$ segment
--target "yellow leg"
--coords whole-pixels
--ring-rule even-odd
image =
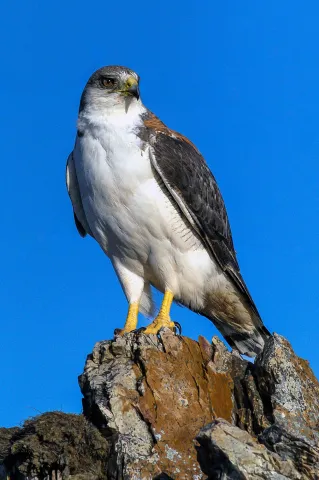
[[[134,302],[129,305],[129,308],[126,320],[124,327],[120,332],[119,335],[124,335],[124,334],[136,329],[138,320],[138,316],[139,306],[138,302]]]
[[[170,316],[170,311],[173,300],[173,294],[171,291],[167,290],[164,295],[163,301],[159,312],[157,316],[152,323],[148,326],[144,332],[146,334],[157,334],[162,327],[167,327],[173,330],[175,326],[174,322],[171,321]]]

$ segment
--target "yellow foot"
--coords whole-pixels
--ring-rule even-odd
[[[148,325],[146,329],[142,332],[145,334],[157,334],[160,330],[161,328],[165,327],[170,329],[175,332],[175,322],[171,321],[170,317],[159,314],[150,325]]]
[[[157,316],[151,324],[144,331],[145,334],[157,334],[161,328],[166,327],[170,328],[171,330],[175,331],[175,324],[171,321],[170,316],[170,311],[173,300],[173,293],[166,289],[160,310]]]
[[[122,329],[117,329],[114,331],[114,335],[122,336],[126,334],[126,333],[130,333],[130,332],[135,329],[126,329],[125,327]]]
[[[129,305],[129,309],[126,321],[123,329],[122,330],[118,330],[117,329],[116,334],[122,336],[126,333],[128,333],[136,329],[138,320],[139,303],[133,303]]]

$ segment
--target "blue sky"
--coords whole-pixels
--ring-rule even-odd
[[[72,212],[65,187],[65,160],[73,146],[79,97],[87,79],[95,69],[108,64],[125,64],[140,73],[143,102],[172,128],[189,136],[202,152],[218,180],[228,208],[236,248],[243,275],[268,328],[287,337],[299,355],[309,360],[317,375],[319,371],[319,314],[318,297],[319,275],[319,112],[318,2],[275,1],[261,2],[165,0],[161,2],[138,1],[106,2],[106,1],[20,1],[2,3],[0,39],[6,54],[1,64],[1,185],[0,192],[2,227],[0,242],[1,393],[0,398],[0,425],[11,426],[40,412],[59,409],[69,412],[81,412],[81,396],[77,383],[86,357],[96,341],[111,338],[115,328],[123,324],[126,313],[126,301],[110,264],[93,240],[80,238],[73,223]],[[172,317],[183,325],[183,333],[194,338],[201,334],[209,338],[217,332],[210,321],[175,306]]]

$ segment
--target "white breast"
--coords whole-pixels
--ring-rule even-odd
[[[80,125],[84,135],[77,139],[74,154],[77,173],[83,204],[91,229],[97,236],[114,235],[120,239],[128,239],[132,245],[132,230],[142,229],[142,233],[147,234],[146,229],[156,237],[163,236],[170,238],[175,236],[179,239],[185,237],[184,243],[191,234],[177,211],[159,186],[151,167],[148,149],[142,149],[141,142],[136,133],[140,116],[133,119],[128,116],[114,115],[102,119],[99,123],[96,118],[94,123],[88,119]]]
[[[77,140],[74,153],[76,167],[81,193],[83,205],[90,227],[95,237],[103,247],[110,242],[118,244],[122,242],[129,247],[134,239],[138,220],[135,216],[146,214],[145,209],[140,213],[139,209],[144,206],[136,205],[138,193],[145,182],[149,181],[152,176],[147,154],[140,149],[138,138],[132,130],[132,122],[122,122],[116,117],[101,124],[97,122],[95,124],[89,123],[80,125],[85,134]]]
[[[144,150],[133,126],[137,128],[138,124],[130,119],[126,122],[118,118],[96,122],[88,121],[80,126],[85,135],[77,139],[74,154],[76,168],[83,205],[88,222],[96,240],[109,255],[120,256],[129,268],[142,271],[157,288],[164,289],[168,282],[175,282],[171,286],[177,293],[187,286],[190,296],[194,297],[193,287],[197,276],[202,288],[211,273],[211,263],[210,258],[198,237],[164,191],[159,181],[155,177],[151,166],[148,147]]]

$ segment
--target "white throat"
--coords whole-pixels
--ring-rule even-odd
[[[94,92],[88,92],[84,108],[80,111],[78,119],[78,126],[79,130],[84,130],[89,127],[98,127],[114,129],[123,128],[126,130],[134,130],[136,127],[141,125],[141,115],[147,111],[141,100],[137,100],[134,98],[126,98],[117,94],[96,97]]]

